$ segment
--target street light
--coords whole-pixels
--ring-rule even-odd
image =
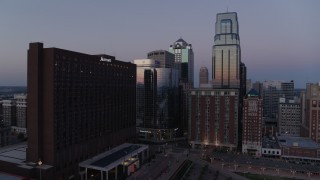
[[[42,161],[40,160],[36,163],[39,165],[40,175],[40,180],[42,179],[41,174],[41,169]]]
[[[262,175],[264,175],[264,170],[267,168],[263,167],[261,168],[262,172]]]
[[[309,177],[313,174],[311,172],[307,172],[308,178],[309,179],[311,178]]]
[[[223,162],[221,165],[223,170],[225,164]]]

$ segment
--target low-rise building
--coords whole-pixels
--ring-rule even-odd
[[[269,157],[280,158],[281,156],[281,149],[277,141],[274,137],[270,138],[264,137],[262,141],[262,148],[261,152],[262,156]]]
[[[320,165],[320,145],[311,139],[310,138],[300,137],[281,136],[277,136],[277,139],[279,143],[282,153],[282,154],[281,158],[286,160],[292,163],[301,164],[314,164]]]

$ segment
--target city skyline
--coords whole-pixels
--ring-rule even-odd
[[[320,64],[317,54],[317,43],[320,39],[316,32],[319,27],[320,12],[316,10],[320,5],[319,1],[275,1],[261,2],[228,0],[230,1],[203,1],[199,3],[188,1],[173,2],[169,1],[153,2],[144,1],[132,2],[113,2],[89,3],[84,1],[70,2],[38,2],[34,1],[20,2],[5,1],[0,3],[0,22],[2,29],[0,29],[0,86],[11,85],[27,85],[27,62],[26,55],[29,42],[42,41],[49,47],[59,47],[96,54],[106,53],[117,57],[117,59],[131,62],[135,59],[146,58],[146,54],[152,50],[159,49],[167,50],[171,44],[181,37],[193,46],[195,57],[194,84],[198,85],[200,67],[207,66],[210,78],[212,71],[211,65],[212,53],[211,49],[214,44],[214,30],[216,14],[223,12],[237,12],[240,29],[242,60],[246,65],[248,70],[247,78],[252,78],[252,82],[259,80],[294,80],[296,88],[305,88],[305,82],[319,82],[317,68]]]

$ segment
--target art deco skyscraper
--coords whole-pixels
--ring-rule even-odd
[[[213,69],[212,80],[214,88],[240,88],[240,72],[241,54],[239,32],[237,14],[234,12],[228,12],[226,13],[221,13],[217,14],[217,17],[215,27],[215,33],[213,51],[212,67]]]

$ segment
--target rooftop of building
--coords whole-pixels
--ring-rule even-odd
[[[0,179],[5,180],[20,180],[24,178],[22,177],[21,177],[14,175],[9,174],[0,172]]]
[[[254,89],[253,88],[251,89],[250,90],[246,95],[246,97],[259,97],[260,96],[258,92]]]
[[[9,146],[7,146],[0,148],[0,160],[3,161],[9,162],[17,164],[21,164],[21,165],[25,163],[26,159],[26,150],[27,146],[26,142],[22,143]]]
[[[280,147],[278,143],[274,137],[263,137],[262,142],[262,148],[278,149],[280,149]]]
[[[320,149],[320,145],[316,143],[316,142],[309,138],[301,137],[282,136],[277,136],[278,141],[280,145],[280,146],[285,147],[296,147],[312,149]]]
[[[38,168],[45,169],[51,168],[53,166],[48,165],[43,163],[41,166],[37,166],[37,162],[27,162],[26,160],[26,156],[27,142],[23,142],[23,143],[16,144],[0,148],[0,161],[8,162],[14,164],[16,164],[19,168],[28,169]],[[0,180],[1,178],[1,172],[0,174]]]
[[[100,154],[92,158],[86,160],[78,164],[81,167],[100,170],[109,170],[119,165],[119,164],[127,162],[133,156],[137,155],[137,153],[141,152],[149,148],[148,147],[147,145],[125,143],[123,144],[103,153]]]
[[[181,38],[180,38],[175,42],[177,42],[188,43],[186,41]]]

